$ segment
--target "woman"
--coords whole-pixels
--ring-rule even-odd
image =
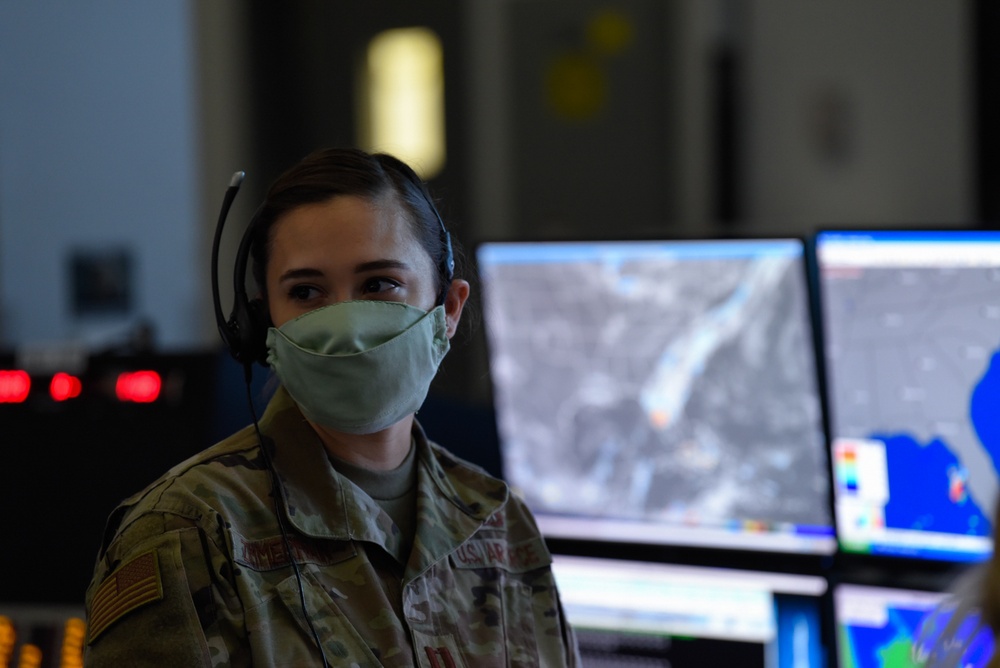
[[[88,593],[88,665],[427,666],[555,666],[579,664],[574,640],[560,607],[547,550],[528,511],[502,483],[429,442],[414,417],[461,318],[469,283],[454,277],[449,238],[422,183],[405,164],[389,156],[330,149],[310,155],[274,182],[246,237],[261,298],[223,332],[228,341],[241,328],[243,361],[264,356],[281,383],[256,429],[250,426],[175,468],[113,512]]]

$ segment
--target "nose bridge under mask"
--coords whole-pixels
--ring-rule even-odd
[[[348,433],[370,433],[387,427],[420,408],[440,363],[449,348],[444,309],[441,305],[429,311],[394,302],[355,301],[336,304],[310,312],[268,332],[268,361],[305,416],[315,422]]]
[[[319,354],[332,355],[357,353],[382,345],[412,327],[432,313],[400,302],[388,302],[353,300],[324,306],[294,318],[281,326],[278,331],[300,347]]]

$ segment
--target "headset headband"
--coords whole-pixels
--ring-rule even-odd
[[[245,177],[245,172],[239,171],[233,174],[224,197],[213,241],[211,264],[213,303],[218,330],[231,355],[249,371],[254,361],[266,365],[266,334],[269,321],[265,308],[261,300],[248,298],[246,291],[246,277],[251,249],[264,203],[259,206],[241,238],[234,265],[234,298],[233,309],[228,320],[224,317],[221,305],[218,277],[219,248],[224,225],[233,202]],[[440,275],[444,277],[441,290],[437,297],[437,304],[443,304],[454,275],[455,263],[450,235],[423,181],[404,163],[394,160],[399,170],[417,187],[438,222],[441,241],[444,251],[439,267]]]

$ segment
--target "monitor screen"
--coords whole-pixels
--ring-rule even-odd
[[[986,666],[994,645],[992,633],[980,624],[973,614],[951,626],[953,608],[943,593],[929,591],[850,584],[840,584],[833,590],[838,668],[890,668],[896,666],[923,666],[932,654],[938,661],[932,664],[978,668]],[[951,660],[944,660],[951,653]]]
[[[998,489],[997,458],[1000,453],[1000,413],[996,412],[1000,385],[1000,232],[970,231],[823,231],[815,239],[820,288],[834,480],[835,514],[843,551],[950,561],[977,561],[991,554],[992,513]]]
[[[552,564],[565,613],[576,634],[584,665],[610,666],[662,665],[678,668],[731,665],[746,668],[823,667],[827,651],[823,643],[820,603],[827,582],[818,576],[771,573],[556,555]]]
[[[645,242],[494,242],[478,248],[493,385],[504,476],[533,509],[544,535],[560,538],[822,554],[835,551],[826,453],[802,241],[794,239]]]

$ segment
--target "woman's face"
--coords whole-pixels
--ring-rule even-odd
[[[434,308],[437,294],[437,270],[428,254],[419,243],[403,210],[391,197],[374,201],[356,196],[337,196],[325,202],[301,206],[288,212],[276,221],[271,231],[271,247],[266,273],[269,312],[275,328],[313,309],[343,301],[364,299],[398,301],[427,310]]]

